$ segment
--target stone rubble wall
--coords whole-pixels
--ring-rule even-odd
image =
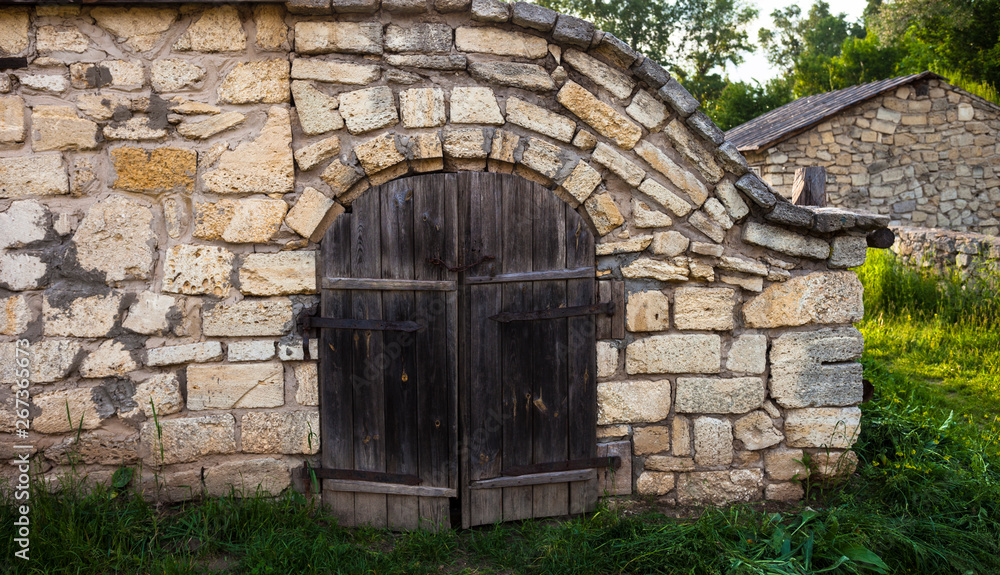
[[[981,275],[984,271],[989,275],[1000,271],[1000,237],[980,234],[956,232],[950,230],[918,228],[895,228],[896,240],[891,249],[907,263],[920,268],[931,268],[947,274],[956,271],[973,276]]]
[[[786,197],[791,198],[795,169],[802,167],[824,166],[827,171],[827,205],[874,212],[890,216],[893,226],[932,228],[997,235],[1000,231],[1000,107],[939,80],[929,79],[927,95],[918,96],[913,85],[904,86],[843,111],[816,126],[762,151],[748,154],[750,164],[761,168],[763,179]]]
[[[611,494],[648,493],[681,503],[800,498],[805,451],[830,475],[847,462],[860,419],[862,337],[850,324],[863,316],[860,282],[849,268],[865,261],[865,230],[886,226],[887,217],[793,207],[765,187],[683,88],[658,65],[583,21],[528,4],[462,0],[357,2],[298,0],[290,4],[101,7],[49,6],[0,8],[0,53],[29,58],[29,67],[0,75],[0,313],[0,383],[13,384],[14,339],[31,340],[35,443],[42,471],[55,478],[74,459],[94,480],[108,478],[118,464],[141,465],[147,493],[170,500],[228,492],[231,485],[277,492],[290,486],[293,468],[319,461],[317,362],[305,361],[294,318],[318,307],[316,260],[323,232],[366,189],[409,174],[470,169],[512,173],[542,183],[580,211],[598,239],[599,277],[624,280],[627,292],[627,336],[598,342],[599,453],[622,455],[627,467],[605,485]],[[13,397],[9,385],[0,390],[0,458],[13,458]]]

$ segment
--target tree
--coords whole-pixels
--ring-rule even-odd
[[[742,82],[731,82],[722,90],[719,97],[705,104],[705,111],[722,130],[727,130],[742,124],[767,112],[788,103],[794,99],[789,82],[783,78],[770,79],[763,87],[758,81],[753,84]]]

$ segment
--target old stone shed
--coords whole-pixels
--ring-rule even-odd
[[[736,145],[765,181],[790,199],[796,168],[825,166],[827,205],[871,211],[890,216],[893,225],[966,231],[997,236],[1000,227],[1000,106],[953,86],[936,74],[925,72],[798,99],[727,132],[727,139]]]
[[[92,480],[106,479],[117,466],[142,464],[138,485],[150,496],[173,500],[237,488],[278,493],[298,481],[304,463],[319,471],[324,499],[345,522],[415,528],[421,520],[446,521],[457,504],[464,525],[584,511],[602,494],[649,494],[682,504],[799,498],[804,451],[827,473],[844,462],[860,421],[862,336],[851,324],[862,316],[861,285],[849,268],[864,262],[867,232],[888,225],[886,216],[792,206],[760,181],[687,92],[658,65],[587,22],[525,3],[473,0],[309,0],[278,4],[23,6],[0,8],[0,307],[0,457],[9,460],[28,448],[49,481],[66,471],[71,454]],[[15,440],[14,391],[27,387],[32,401],[30,438]],[[14,368],[19,339],[31,347],[30,377]]]

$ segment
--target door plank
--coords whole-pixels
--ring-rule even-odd
[[[539,486],[555,484],[565,484],[569,482],[596,480],[598,472],[593,468],[588,469],[533,474],[514,477],[502,477],[473,482],[470,489],[477,490],[501,487],[505,489],[516,488],[507,486]]]

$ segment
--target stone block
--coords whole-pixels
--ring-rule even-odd
[[[636,482],[636,490],[639,495],[651,495],[660,496],[665,495],[674,489],[675,485],[675,478],[673,473],[654,472],[644,471],[639,477]]]
[[[69,87],[69,83],[63,75],[49,74],[25,74],[17,76],[22,87],[41,92],[62,93]]]
[[[59,465],[71,465],[71,460],[77,464],[118,466],[119,465],[132,465],[138,462],[138,434],[133,433],[126,435],[98,429],[94,431],[83,433],[62,439],[45,450],[45,458]]]
[[[653,235],[653,240],[650,247],[651,251],[655,254],[670,257],[675,257],[681,255],[688,247],[690,240],[678,232],[674,231],[660,232]],[[633,207],[633,215],[636,211]]]
[[[460,27],[455,30],[455,44],[457,49],[462,52],[483,53],[520,58],[535,59],[544,58],[548,53],[548,44],[546,39],[522,32],[490,27]]]
[[[51,219],[48,210],[40,203],[34,200],[13,201],[5,212],[0,212],[0,249],[19,248],[44,240],[47,234]]]
[[[841,449],[849,448],[854,442],[860,430],[861,410],[856,407],[833,408],[832,407],[818,408],[790,409],[785,412],[784,433],[788,447],[807,447]]]
[[[190,363],[202,363],[221,360],[223,356],[221,343],[212,341],[155,348],[147,351],[146,365],[152,367]]]
[[[31,401],[39,412],[31,421],[33,431],[46,434],[65,433],[80,429],[88,430],[100,427],[103,417],[99,414],[99,409],[94,397],[96,388],[79,388],[34,395]]]
[[[65,379],[73,369],[81,354],[82,344],[73,340],[62,340],[45,339],[30,343],[31,362],[30,367],[29,382],[39,384],[56,382]],[[19,382],[22,378],[17,376],[20,369],[16,362],[19,358],[16,342],[6,342],[0,344],[0,384],[13,384]]]
[[[191,410],[279,407],[284,404],[284,372],[281,362],[226,365],[188,365],[187,370],[187,408]]]
[[[241,419],[242,451],[248,453],[313,454],[319,453],[319,414],[317,410],[298,411],[273,413],[253,412],[244,414]]]
[[[663,86],[659,89],[658,94],[663,101],[667,103],[682,117],[687,117],[694,113],[699,106],[698,102],[675,78],[669,78]]]
[[[670,75],[665,69],[653,60],[649,58],[643,58],[633,72],[636,76],[643,81],[650,87],[656,90],[665,84],[670,80]]]
[[[150,70],[151,84],[156,92],[174,92],[191,88],[196,88],[199,82],[203,80],[207,72],[205,68],[197,64],[184,59],[172,58],[157,59],[152,62]]]
[[[814,259],[826,259],[830,254],[830,246],[828,242],[822,239],[808,236],[778,227],[756,222],[747,222],[743,232],[743,239],[748,243],[771,249],[789,255]]]
[[[509,97],[506,105],[507,121],[511,123],[567,143],[571,141],[576,128],[576,123],[566,117],[535,105],[516,97]]]
[[[290,74],[292,79],[301,80],[313,80],[330,83],[353,85],[368,85],[378,80],[381,73],[379,66],[358,64],[346,62],[320,60],[316,59],[299,58],[293,61]]]
[[[621,100],[627,99],[635,88],[635,84],[628,75],[578,50],[568,49],[563,54],[564,61],[579,72],[607,90],[615,97]]]
[[[664,152],[644,140],[635,146],[636,153],[645,160],[653,169],[662,174],[675,186],[686,194],[696,206],[701,206],[708,198],[708,191],[704,184],[700,182],[694,174],[680,166]]]
[[[728,465],[733,462],[733,431],[731,423],[727,420],[705,417],[699,417],[694,420],[694,458],[696,464],[705,466]]]
[[[473,20],[485,22],[506,22],[510,19],[511,9],[509,4],[500,0],[471,0],[471,11]]]
[[[376,87],[344,93],[340,97],[341,113],[349,131],[353,134],[359,134],[394,125],[398,122],[398,114],[396,109],[392,91],[389,87]]]
[[[285,9],[281,6],[272,4],[259,4],[254,6],[253,13],[256,35],[255,41],[258,49],[262,51],[283,51],[289,49],[288,34],[288,27],[284,22]]]
[[[423,23],[418,23],[405,26],[391,24],[386,28],[385,47],[387,51],[394,52],[446,53],[451,52],[453,31],[449,24]]]
[[[104,127],[102,132],[105,139],[116,141],[157,141],[165,139],[169,133],[166,128],[155,122],[151,124],[151,118],[147,116],[136,116],[122,122],[112,122]]]
[[[259,494],[267,496],[278,496],[291,485],[291,471],[287,463],[269,458],[261,459],[242,459],[238,461],[227,461],[204,469],[205,494],[210,497],[226,497],[232,495],[249,498]]]
[[[812,473],[810,477],[823,480],[844,480],[854,473],[858,464],[858,455],[853,451],[845,451],[823,450],[813,456],[812,465]]]
[[[445,155],[451,158],[464,159],[484,159],[487,157],[485,136],[483,130],[479,129],[448,130],[444,136],[443,147],[443,151]]]
[[[862,333],[852,327],[831,329],[822,329],[810,332],[787,333],[774,339],[770,355],[771,363],[770,395],[783,407],[796,408],[815,406],[843,406],[861,403],[863,393],[861,364],[853,361],[861,357],[864,345]]]
[[[0,253],[0,286],[13,291],[22,291],[44,287],[47,283],[48,266],[39,257],[28,254],[12,254]]]
[[[17,55],[29,48],[29,39],[28,35],[31,17],[29,7],[9,7],[0,10],[0,52],[9,55]]]
[[[197,167],[197,153],[193,150],[180,148],[166,147],[150,149],[125,146],[112,149],[109,153],[116,175],[111,187],[121,190],[155,195],[168,192],[192,193]]]
[[[598,426],[618,423],[638,423],[663,421],[669,414],[671,403],[670,380],[659,380],[657,381],[624,381],[599,383],[597,387],[598,409]]]
[[[610,194],[606,193],[597,193],[590,196],[584,204],[587,213],[597,230],[598,236],[602,236],[606,235],[624,223],[624,218]]]
[[[211,53],[222,52],[235,52],[245,50],[247,37],[242,25],[242,21],[236,7],[225,5],[206,10],[199,18],[192,23],[178,39],[172,48],[176,51],[194,51]]]
[[[847,268],[858,267],[864,264],[867,254],[867,241],[865,236],[838,236],[833,239],[831,243],[831,253],[828,262],[829,266],[833,268]]]
[[[776,205],[777,201],[775,195],[765,183],[754,174],[746,174],[735,183],[735,187],[746,194],[754,203],[766,209],[770,210]]]
[[[634,341],[626,347],[626,372],[631,375],[645,373],[716,373],[720,371],[721,361],[721,338],[717,335],[658,335]]]
[[[761,377],[718,378],[679,377],[677,381],[676,411],[680,413],[745,413],[758,408],[762,405],[765,395],[764,382]]]
[[[535,64],[508,62],[470,62],[468,66],[469,71],[476,80],[488,84],[499,84],[539,92],[555,90],[556,85],[544,68]]]
[[[334,197],[338,197],[349,189],[363,177],[363,173],[359,172],[354,166],[346,165],[339,159],[335,159],[328,166],[321,175],[321,179],[330,187]]]
[[[359,162],[368,175],[376,174],[407,160],[397,148],[393,134],[389,133],[372,139],[360,144],[356,145],[354,150]]]
[[[184,120],[177,128],[178,133],[183,136],[190,139],[206,139],[243,123],[245,116],[238,112],[227,112],[229,113],[220,114],[204,120],[198,121]]]
[[[76,259],[82,269],[102,274],[109,285],[125,280],[150,278],[153,266],[153,254],[156,243],[156,237],[152,226],[153,216],[151,210],[140,202],[116,194],[92,205],[74,235],[73,244],[76,249]]]
[[[675,301],[674,318],[677,329],[702,330],[714,330],[729,331],[734,328],[735,290],[728,288],[685,288],[677,288],[674,295]]]
[[[337,109],[339,105],[338,99],[322,93],[306,81],[296,80],[291,83],[291,89],[298,119],[303,131],[306,135],[314,135],[344,128],[344,121]]]
[[[157,422],[148,419],[143,425],[140,433],[141,443],[150,460],[158,464],[169,464],[196,461],[208,455],[236,453],[235,434],[235,418],[229,413],[204,416],[161,420]]]
[[[670,428],[666,426],[648,426],[646,427],[635,427],[633,433],[633,445],[635,455],[645,455],[659,453],[669,452],[670,448]]]
[[[633,123],[609,105],[601,101],[595,96],[581,86],[571,81],[567,81],[557,94],[557,100],[565,107],[600,134],[612,140],[622,149],[629,150],[633,148],[639,140],[642,134],[642,128]]]
[[[492,89],[487,87],[454,87],[450,95],[450,114],[451,122],[455,124],[477,124],[500,125],[504,124],[504,118],[497,103],[495,95]]]
[[[445,113],[444,92],[439,88],[415,88],[400,92],[400,108],[403,126],[407,128],[422,128],[444,126],[446,119]]]
[[[682,457],[653,455],[646,458],[645,463],[646,470],[663,471],[693,471],[695,467],[694,459],[690,457]],[[690,446],[689,449],[688,455],[690,455]]]
[[[659,183],[651,179],[646,179],[639,187],[639,191],[647,195],[657,203],[666,208],[677,217],[683,217],[689,214],[693,210],[689,203]]]
[[[547,32],[551,31],[555,24],[558,13],[548,8],[527,2],[523,2],[519,1],[512,4],[512,23],[523,28],[529,28],[543,32]]]
[[[739,221],[749,214],[749,208],[738,192],[733,184],[728,180],[723,180],[718,183],[715,189],[715,194],[723,204],[732,220]]]
[[[289,71],[289,61],[284,59],[240,62],[224,76],[217,90],[219,103],[240,104],[260,103],[271,104],[288,102],[290,98]]]
[[[317,288],[316,279],[316,251],[299,251],[295,252],[261,253],[247,254],[243,259],[239,271],[240,290],[243,294],[263,296],[309,293],[316,293]]]
[[[463,54],[435,55],[411,54],[407,55],[389,54],[384,57],[386,61],[390,66],[420,68],[438,70],[465,70],[467,62],[467,57]]]
[[[560,172],[563,162],[560,148],[543,140],[536,138],[528,138],[522,153],[522,158],[520,163],[548,179],[554,179]]]
[[[580,50],[587,50],[592,42],[595,30],[594,24],[583,19],[565,14],[559,14],[552,32],[552,37],[557,43],[562,44],[576,48]]]
[[[267,120],[256,139],[240,143],[235,150],[223,152],[218,161],[216,169],[203,173],[202,179],[207,191],[223,194],[232,193],[247,193],[280,194],[292,192],[294,188],[294,162],[291,147],[292,136],[289,113],[287,109],[275,106],[268,109]]]
[[[273,336],[284,335],[291,330],[293,322],[292,306],[290,301],[286,299],[275,300],[244,300],[227,304],[219,304],[203,311],[203,331],[206,336],[230,337]]]
[[[137,405],[134,409],[143,412],[147,418],[152,418],[155,412],[157,418],[179,412],[184,406],[177,377],[173,372],[151,376],[137,385],[131,400]],[[119,410],[122,416],[130,415],[131,411]]]
[[[652,132],[656,132],[660,130],[666,122],[669,113],[665,105],[648,92],[640,89],[636,94],[629,106],[626,109],[626,113],[645,127]]]
[[[561,186],[567,192],[577,201],[582,203],[588,198],[602,181],[600,173],[584,161],[580,160],[566,179],[562,182]]]
[[[87,337],[105,337],[115,325],[118,318],[123,296],[115,291],[104,294],[90,295],[86,292],[56,291],[51,290],[44,295],[42,309],[44,332],[46,336]]]
[[[626,326],[629,331],[638,332],[663,331],[669,329],[669,297],[660,291],[643,291],[630,294],[627,301],[626,310]]]
[[[765,493],[765,499],[772,501],[780,501],[789,503],[793,503],[801,500],[804,496],[804,491],[803,486],[799,483],[771,483],[766,486]]]
[[[63,163],[61,154],[56,153],[5,158],[0,158],[0,199],[30,196],[66,194],[69,190],[69,184],[67,174]]]
[[[318,367],[316,362],[304,362],[294,366],[293,371],[297,385],[295,399],[297,404],[304,406],[319,406],[318,385]],[[319,433],[316,429],[312,431]]]
[[[223,247],[180,244],[170,247],[165,254],[163,283],[162,290],[165,292],[191,295],[196,294],[209,294],[219,298],[228,295],[233,267],[234,254]]]
[[[623,276],[629,279],[650,278],[662,281],[686,281],[689,276],[687,261],[683,258],[674,258],[674,262],[661,261],[640,257],[633,262],[621,268]]]
[[[802,276],[794,277],[782,283],[772,285],[744,305],[743,312],[747,326],[764,328],[816,324],[844,324],[860,321],[864,313],[862,297],[863,289],[855,273],[846,272],[815,272]]]
[[[616,242],[605,242],[597,244],[596,249],[596,254],[598,256],[640,252],[646,249],[652,243],[652,236],[647,235],[645,236],[636,236],[624,241]]]
[[[81,378],[100,378],[118,376],[125,376],[139,367],[132,355],[124,346],[122,341],[106,340],[99,347],[84,358],[79,369]]]
[[[273,340],[243,340],[239,341],[232,341],[227,346],[227,361],[232,362],[261,361],[266,361],[275,358],[275,344]]]
[[[287,226],[305,238],[310,238],[333,206],[334,202],[318,191],[311,187],[307,187],[284,219]]]
[[[718,266],[719,268],[751,275],[766,276],[769,274],[767,266],[757,261],[734,256],[722,256]]]
[[[312,55],[316,54],[339,53],[367,55],[380,55],[383,51],[383,29],[380,22],[339,22],[317,21],[296,22],[294,29],[295,43],[295,51],[300,54]]]
[[[755,292],[761,292],[763,289],[763,277],[749,277],[720,274],[719,279],[721,282],[737,286],[745,290]]]
[[[666,214],[652,207],[647,203],[638,199],[632,199],[632,220],[636,227],[641,228],[668,227],[673,225],[673,220]],[[666,236],[669,232],[659,232],[654,235],[652,251],[658,255],[664,255],[674,249],[674,236]],[[670,255],[674,256],[679,255],[688,247],[686,241],[683,247]],[[664,250],[662,253],[656,250]]]
[[[708,216],[702,211],[696,211],[688,218],[688,223],[714,241],[721,244],[725,239],[725,230],[719,226]]]
[[[763,373],[766,368],[767,358],[767,336],[762,334],[744,334],[734,339],[729,350],[726,362],[726,369],[735,373],[741,373],[758,375]]]
[[[804,452],[800,449],[777,448],[764,451],[764,461],[768,479],[781,481],[804,480],[807,476],[807,468],[803,465],[804,457]]]
[[[294,157],[299,169],[303,171],[307,171],[312,169],[324,161],[340,153],[341,147],[340,140],[336,135],[316,142],[307,146],[300,148],[294,152]]]
[[[20,295],[16,295],[10,297],[0,298],[0,335],[20,335],[28,328],[28,324],[32,321],[33,315],[25,297]]]
[[[747,450],[760,450],[780,443],[784,438],[783,434],[775,428],[772,420],[768,414],[762,411],[754,411],[735,421],[733,428],[735,438],[741,441]]]
[[[597,377],[601,378],[606,377],[611,377],[616,373],[618,366],[619,351],[614,342],[604,341],[597,342]]]
[[[67,106],[39,105],[33,107],[31,116],[32,126],[32,149],[37,152],[57,150],[91,150],[97,148],[97,135],[98,127],[96,123],[79,117],[73,109]]]
[[[692,164],[696,167],[704,178],[712,183],[718,182],[724,175],[722,168],[717,164],[709,151],[696,139],[690,133],[680,119],[676,118],[669,123],[664,131],[670,141],[674,144],[674,148],[678,151]]]
[[[678,503],[684,505],[721,505],[737,502],[747,502],[761,500],[763,488],[763,471],[759,469],[740,469],[742,470],[697,472],[679,474],[677,481],[677,491]]]
[[[26,137],[26,126],[24,116],[24,102],[22,98],[18,96],[2,96],[0,99],[0,143],[16,143],[23,142]]]

